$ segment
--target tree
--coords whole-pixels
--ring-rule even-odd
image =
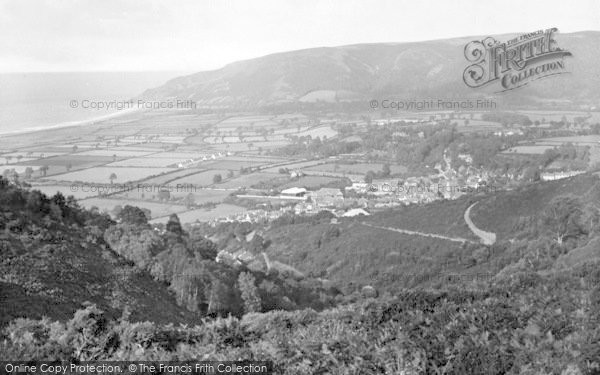
[[[78,148],[78,147],[77,145],[73,145],[72,147],[72,151],[73,153],[77,152]]]
[[[115,205],[112,210],[113,217],[119,217],[120,213],[122,212],[123,208],[121,205]]]
[[[255,278],[251,273],[247,272],[241,272],[238,277],[238,289],[240,290],[242,299],[244,304],[244,313],[261,312],[262,308],[261,299],[256,286],[256,282]]]
[[[189,193],[184,199],[183,202],[188,209],[194,206],[195,202],[195,197],[193,193]]]
[[[265,241],[263,237],[255,233],[250,241],[247,246],[249,251],[254,254],[259,254],[263,252],[270,244],[270,242],[266,241]]]
[[[28,180],[29,179],[31,178],[33,174],[33,170],[32,167],[27,167],[25,170],[25,176]]]
[[[160,189],[158,193],[158,199],[161,201],[168,201],[170,198],[170,191],[166,189]]]
[[[538,167],[532,165],[528,167],[524,170],[523,177],[524,180],[533,182],[541,180],[540,179],[540,171]]]
[[[179,235],[183,235],[183,230],[179,219],[177,215],[175,214],[171,214],[168,221],[166,225],[166,231],[172,233]]]
[[[117,179],[117,176],[114,172],[110,174],[109,179],[112,186],[114,180]]]
[[[573,237],[579,235],[582,231],[581,221],[582,213],[580,200],[574,197],[564,196],[555,198],[551,201],[548,207],[544,212],[542,221],[558,244],[562,244],[565,239],[569,237]]]
[[[228,290],[227,286],[223,282],[216,278],[212,278],[210,285],[210,289],[208,293],[208,302],[207,313],[210,315],[218,315],[223,313],[227,310]]]
[[[373,179],[375,175],[376,174],[372,171],[368,171],[365,175],[364,180],[366,183],[372,183]]]
[[[47,165],[44,165],[39,168],[39,170],[41,175],[46,176],[47,174],[47,172],[49,168]]]
[[[112,249],[125,258],[134,262],[137,267],[141,269],[147,269],[152,265],[154,257],[163,250],[163,244],[162,237],[149,227],[141,228],[123,223],[109,228],[104,233],[104,239],[109,244]]]
[[[119,213],[116,217],[125,223],[137,225],[144,225],[148,223],[148,218],[142,209],[134,206],[126,205]]]
[[[214,260],[217,256],[218,252],[217,245],[213,242],[205,237],[200,231],[198,227],[192,227],[189,232],[189,246],[194,253],[196,257],[207,260]]]
[[[28,194],[25,207],[27,208],[27,210],[33,213],[41,213],[44,211],[44,207],[48,202],[47,197],[37,190],[33,190]]]
[[[390,176],[391,172],[390,165],[386,163],[386,164],[383,165],[382,170],[382,175],[383,177],[387,177]]]
[[[244,242],[246,239],[246,235],[250,233],[252,229],[250,224],[246,222],[244,222],[237,224],[236,227],[235,226],[233,233],[239,241]]]
[[[213,183],[217,184],[221,182],[222,182],[222,178],[221,174],[215,174],[213,177]]]

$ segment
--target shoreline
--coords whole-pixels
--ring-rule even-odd
[[[91,125],[100,122],[120,117],[142,111],[144,109],[136,108],[131,108],[118,111],[117,112],[84,120],[72,121],[59,123],[54,125],[35,127],[22,130],[5,131],[0,131],[0,137],[4,137],[19,136],[28,134],[61,129],[72,127],[77,127],[87,125]]]

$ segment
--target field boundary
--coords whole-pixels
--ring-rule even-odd
[[[478,243],[476,242],[465,238],[459,237],[451,237],[432,233],[428,233],[416,231],[401,229],[390,227],[378,226],[362,222],[364,223],[360,223],[368,227],[385,230],[411,235],[415,235],[425,237],[436,238],[449,241],[463,243]]]

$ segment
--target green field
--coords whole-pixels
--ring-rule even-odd
[[[291,163],[283,166],[280,166],[269,168],[264,169],[263,171],[268,172],[278,173],[280,168],[286,168],[290,170],[291,171],[298,169],[300,169],[307,168],[326,163],[326,161],[320,160],[311,160],[309,161],[300,161],[295,163]]]
[[[287,182],[279,186],[280,189],[285,189],[293,187],[303,187],[308,189],[312,189],[317,188],[335,181],[340,181],[340,179],[331,177],[313,176],[303,176],[301,178]]]
[[[38,190],[49,196],[52,196],[58,192],[62,193],[65,197],[69,196],[73,196],[77,199],[81,199],[89,197],[94,197],[98,195],[97,191],[94,189],[89,189],[87,186],[81,189],[81,186],[77,185],[72,186],[68,185],[33,185],[31,190]]]
[[[219,187],[224,188],[231,188],[235,189],[244,187],[249,188],[261,182],[272,180],[272,179],[282,177],[282,175],[277,173],[260,172],[250,173],[252,174],[241,175],[238,177],[228,180],[218,185]]]
[[[501,130],[503,129],[502,125],[498,123],[494,122],[487,121],[474,119],[470,119],[466,125],[466,119],[456,119],[450,121],[458,123],[457,130],[462,133],[479,132],[491,132]]]
[[[313,128],[296,133],[293,135],[302,136],[310,136],[313,138],[319,137],[322,138],[324,137],[331,138],[337,135],[337,131],[336,131],[329,126],[318,126],[320,127]]]
[[[503,152],[503,153],[508,154],[534,154],[539,155],[543,154],[546,150],[551,149],[555,146],[539,145],[530,145],[528,146],[517,146]]]
[[[594,146],[600,146],[600,135],[586,135],[584,136],[555,137],[541,139],[535,143],[538,144],[554,144],[559,145],[565,143],[572,143],[575,145],[580,145],[585,146],[583,145]]]
[[[138,200],[158,200],[157,193],[153,192],[162,188],[169,190],[171,199],[181,199],[185,197],[189,194],[193,194],[195,204],[202,204],[210,202],[222,202],[231,193],[228,191],[207,189],[197,188],[192,186],[172,184],[158,185],[142,184],[142,189],[134,189],[115,195],[114,198]],[[143,186],[147,186],[154,191],[152,192],[145,192]]]
[[[362,175],[370,171],[378,172],[382,170],[384,164],[378,163],[360,163],[354,164],[332,163],[328,163],[306,168],[306,170],[311,171],[334,172],[338,173],[342,173],[357,174]],[[390,165],[390,169],[392,174],[398,174],[407,172],[407,168],[403,166],[397,165]]]
[[[28,166],[32,165],[39,166],[43,165],[54,166],[60,166],[64,167],[70,165],[75,168],[77,167],[82,168],[106,164],[114,161],[112,156],[97,156],[74,154],[67,154],[29,161],[17,163],[17,165],[21,165]]]
[[[163,184],[176,180],[181,177],[205,171],[205,169],[191,168],[184,169],[177,169],[171,172],[158,176],[150,178],[144,181],[145,183],[150,184]]]
[[[247,143],[222,143],[211,145],[211,149],[219,151],[226,151],[235,152],[246,151],[250,150]],[[262,141],[260,142],[252,142],[252,149],[257,150],[259,147],[265,150],[280,147],[290,143],[287,141],[268,141],[266,142]]]
[[[148,156],[146,157],[132,158],[108,164],[107,167],[177,167],[178,163],[185,161],[177,158],[167,158]]]
[[[204,186],[208,186],[213,184],[213,178],[216,174],[220,174],[223,180],[227,179],[227,174],[230,170],[222,169],[211,169],[206,171],[201,172],[175,180],[169,183],[172,185],[182,184],[188,184],[200,187]]]
[[[111,157],[115,154],[118,158],[131,157],[141,157],[155,152],[156,151],[141,150],[137,151],[129,148],[110,148],[108,149],[96,149],[79,152],[78,151],[77,155],[86,156]]]
[[[151,176],[155,176],[167,172],[176,170],[172,168],[158,168],[126,167],[95,167],[79,171],[61,174],[52,177],[53,180],[60,181],[79,181],[91,183],[107,183],[111,180],[109,178],[113,172],[118,177],[113,181],[116,183],[120,183],[131,182],[141,180]]]
[[[585,112],[561,111],[519,111],[519,113],[523,114],[528,116],[532,122],[537,121],[543,122],[544,119],[546,122],[553,121],[561,121],[564,115],[568,121],[572,121],[576,117],[586,117],[588,114]]]
[[[233,159],[227,158],[207,163],[205,167],[216,169],[238,170],[243,167],[243,168],[256,167],[270,164],[269,160],[265,160],[259,161],[250,159],[240,158]]]

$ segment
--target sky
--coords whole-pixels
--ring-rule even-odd
[[[215,0],[0,0],[0,72],[131,71],[178,71],[193,72],[220,68],[230,62],[286,51],[313,47],[385,42],[403,42],[533,31],[557,26],[562,33],[589,30],[600,30],[600,0],[455,0]]]

